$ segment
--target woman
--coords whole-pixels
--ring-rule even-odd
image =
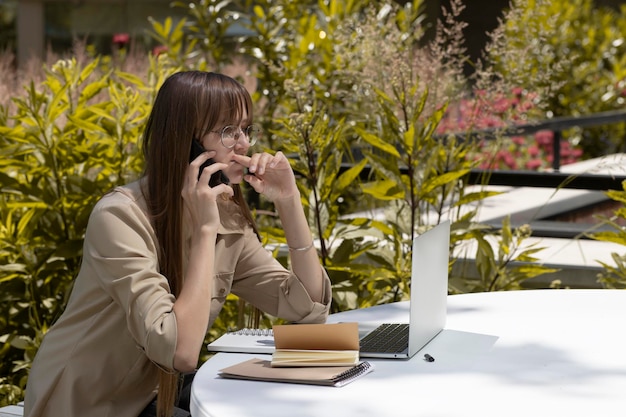
[[[319,262],[289,162],[281,152],[246,155],[258,132],[252,124],[252,101],[243,85],[224,75],[195,71],[176,73],[167,79],[159,91],[143,136],[145,171],[141,179],[109,193],[95,205],[86,231],[82,265],[64,314],[46,335],[31,368],[25,399],[25,416],[104,417],[170,416],[178,399],[180,375],[195,370],[205,336],[231,291],[269,314],[299,323],[325,322],[331,301],[330,282]],[[285,269],[260,244],[250,212],[237,184],[243,180],[275,204],[290,249],[291,271]],[[193,138],[207,151],[189,162]],[[221,171],[232,184],[209,182],[219,177]],[[215,163],[200,169],[211,158]]]

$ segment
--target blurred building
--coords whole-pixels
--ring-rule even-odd
[[[85,40],[99,52],[105,53],[110,51],[114,42],[113,38],[117,33],[117,41],[123,41],[125,36],[129,40],[148,47],[152,42],[147,32],[150,27],[148,16],[160,21],[169,16],[175,17],[184,15],[185,10],[170,7],[172,0],[17,0],[15,5],[16,15],[16,43],[15,48],[18,62],[23,63],[32,57],[43,58],[47,49],[57,52],[69,50],[74,39]]]
[[[85,40],[100,53],[108,53],[113,45],[113,35],[118,34],[127,34],[131,42],[150,46],[153,42],[147,32],[150,27],[148,16],[162,22],[168,16],[175,18],[185,16],[187,10],[170,6],[173,0],[0,0],[0,15],[7,10],[15,15],[15,34],[10,36],[11,48],[15,49],[19,63],[26,62],[31,55],[42,59],[48,47],[55,52],[65,51],[71,48],[74,39]],[[460,19],[468,23],[466,30],[466,44],[470,57],[473,61],[478,56],[488,38],[487,34],[496,27],[503,10],[509,5],[510,0],[464,0],[465,8]],[[426,23],[432,32],[432,23],[440,16],[441,8],[448,5],[450,0],[423,0],[424,11],[427,17]],[[618,9],[626,0],[593,0],[597,6],[606,6]],[[394,0],[403,3],[410,0]],[[10,20],[12,16],[5,16],[5,20]]]

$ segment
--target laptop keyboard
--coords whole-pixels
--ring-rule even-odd
[[[380,352],[391,353],[404,351],[408,346],[409,324],[382,324],[374,330],[363,337],[360,341],[360,352]]]

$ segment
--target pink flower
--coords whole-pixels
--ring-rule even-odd
[[[157,45],[159,46],[155,46],[152,50],[152,54],[155,56],[158,56],[163,53],[166,53],[168,50],[167,46],[161,45]]]
[[[525,167],[530,170],[536,170],[542,166],[542,161],[539,159],[534,159],[526,162]]]
[[[532,145],[528,147],[528,154],[533,157],[534,157],[538,156],[540,152],[539,148],[535,145]]]
[[[528,101],[524,101],[519,104],[518,109],[523,112],[525,112],[529,110],[534,106],[532,102]]]
[[[551,146],[554,135],[552,131],[547,130],[543,130],[536,133],[535,134],[535,139],[538,145],[542,147],[549,146]]]
[[[518,166],[516,161],[512,154],[506,154],[504,158],[504,163],[505,161],[506,165],[513,169],[517,169]]]
[[[113,43],[118,46],[123,46],[129,43],[130,39],[130,37],[128,33],[117,33],[113,35]]]
[[[511,106],[511,104],[509,100],[505,98],[501,98],[501,99],[496,100],[493,104],[494,111],[498,113],[503,113],[508,110]]]

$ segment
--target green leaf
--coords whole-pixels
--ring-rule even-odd
[[[469,173],[470,169],[458,170],[460,171],[448,172],[440,175],[428,178],[424,183],[422,187],[422,192],[429,193],[440,187],[450,184],[455,182]]]
[[[626,235],[621,235],[614,232],[608,231],[601,232],[592,233],[592,237],[596,240],[615,243],[623,245],[626,245]]]
[[[107,86],[108,82],[108,76],[100,79],[92,83],[87,84],[81,93],[80,100],[81,103],[85,103],[96,96]]]
[[[451,206],[455,207],[459,207],[468,205],[475,202],[481,201],[489,197],[496,196],[504,193],[503,192],[493,191],[488,191],[484,190],[482,191],[474,192],[466,194],[457,201]]]
[[[388,201],[400,199],[404,197],[404,190],[400,187],[393,181],[383,180],[379,181],[371,182],[361,184],[361,190],[365,193],[383,201]]]
[[[91,122],[83,118],[79,117],[75,117],[68,115],[68,119],[79,128],[85,130],[85,131],[96,132],[106,133],[106,132],[101,125]]]
[[[343,191],[354,183],[354,181],[358,179],[360,174],[363,169],[367,164],[367,160],[363,158],[358,164],[354,165],[346,171],[340,175],[334,183],[334,187],[336,190]]]
[[[397,149],[392,144],[385,141],[377,135],[361,131],[363,132],[360,132],[362,139],[371,145],[387,154],[400,159],[400,155]]]

